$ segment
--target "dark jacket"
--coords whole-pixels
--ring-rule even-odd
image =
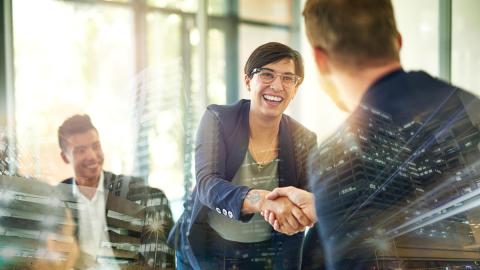
[[[120,213],[127,216],[132,215],[136,218],[143,218],[144,223],[140,230],[134,230],[124,222],[111,217],[107,218],[107,224],[115,227],[120,226],[124,231],[128,231],[128,237],[138,239],[141,246],[141,253],[138,264],[142,264],[146,261],[151,260],[156,260],[156,265],[161,266],[159,269],[172,269],[175,267],[173,250],[166,245],[166,237],[170,231],[173,225],[173,220],[171,211],[165,194],[159,189],[148,187],[141,178],[122,175],[117,175],[104,170],[104,177],[105,207],[106,205],[105,213],[108,217],[108,211],[113,208],[116,211],[126,211]],[[157,222],[161,224],[163,233],[158,236],[149,231],[149,222]],[[72,193],[72,189],[69,185],[73,185],[73,178],[69,178],[64,180],[58,188]],[[125,199],[141,205],[141,215],[137,215],[132,205],[127,205]],[[125,235],[119,235],[112,231],[109,232],[112,241],[118,242]],[[156,245],[158,250],[145,249],[146,246]]]
[[[380,265],[384,268],[396,268],[393,261],[402,262],[402,268],[422,268],[421,264],[408,264],[412,257],[418,259],[412,246],[422,245],[422,252],[429,254],[429,248],[435,252],[454,252],[450,247],[463,245],[449,235],[456,235],[439,222],[428,225],[424,219],[409,225],[408,221],[417,217],[412,213],[419,212],[426,213],[437,207],[462,196],[463,188],[474,184],[463,177],[463,181],[456,182],[456,176],[464,174],[466,168],[473,171],[480,156],[478,145],[480,138],[478,127],[480,112],[480,101],[475,96],[452,85],[432,77],[424,72],[406,72],[400,69],[385,75],[373,84],[364,95],[360,105],[331,138],[327,139],[313,155],[311,183],[316,202],[318,238],[312,236],[312,241],[318,241],[324,248],[317,253],[324,254],[327,269],[372,269]],[[429,230],[444,230],[449,237],[440,241],[455,241],[446,249],[442,249],[421,233],[420,226]],[[320,265],[304,269],[324,269]],[[466,237],[468,230],[464,235],[459,234],[455,239]],[[383,248],[391,243],[395,243],[393,248]],[[382,259],[395,256],[396,260]]]
[[[130,182],[144,182],[141,178],[122,175],[117,175],[107,171],[103,171],[104,177],[104,190],[113,194],[113,195],[121,197],[126,199],[129,191],[129,186]],[[73,184],[73,177],[65,179],[60,184]]]
[[[249,136],[249,122],[250,100],[242,100],[232,105],[223,106],[217,105],[209,105],[198,128],[195,155],[196,177],[196,185],[185,213],[172,231],[169,241],[176,246],[177,251],[181,251],[195,269],[200,268],[194,256],[196,250],[201,249],[203,244],[202,235],[192,233],[192,225],[205,223],[208,211],[215,211],[235,220],[248,220],[251,215],[242,215],[241,210],[244,199],[250,188],[245,186],[232,185],[231,181],[239,168],[248,150]],[[316,135],[288,116],[283,115],[280,123],[279,136],[278,168],[279,186],[293,186],[307,190],[306,167],[306,161],[309,154],[316,146]],[[300,248],[303,237],[303,232],[289,237],[276,232],[277,239],[288,239],[297,252]]]

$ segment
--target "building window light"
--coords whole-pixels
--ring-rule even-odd
[[[350,187],[348,187],[344,189],[339,192],[339,195],[343,195],[356,190],[356,187],[352,186]]]
[[[377,159],[375,159],[376,162],[384,165],[386,164],[383,160]]]

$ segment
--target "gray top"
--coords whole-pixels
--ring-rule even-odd
[[[214,211],[209,211],[207,222],[221,237],[227,240],[246,243],[254,243],[271,239],[272,228],[270,224],[265,221],[259,213],[255,213],[251,219],[247,222],[243,222],[235,220]],[[267,164],[262,165],[263,169],[259,167],[257,162],[254,160],[249,151],[247,151],[242,164],[232,180],[233,184],[250,187],[256,189],[272,190],[278,186],[278,158]]]

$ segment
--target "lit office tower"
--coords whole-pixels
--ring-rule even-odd
[[[404,125],[402,129],[403,136],[411,143],[408,144],[415,148],[416,161],[418,173],[424,189],[429,190],[446,183],[450,183],[450,188],[437,191],[443,194],[436,193],[435,199],[437,202],[440,200],[447,202],[453,198],[469,192],[478,187],[477,182],[480,172],[479,160],[480,154],[478,145],[480,141],[480,134],[478,128],[478,122],[471,118],[465,110],[459,109],[455,106],[450,106],[443,109],[439,114],[447,116],[439,119],[419,121],[412,121]]]
[[[419,181],[417,176],[415,163],[409,159],[412,151],[407,146],[400,130],[393,122],[391,116],[366,106],[361,106],[358,113],[354,114],[347,122],[320,147],[319,155],[315,157],[314,166],[316,173],[321,175],[321,183],[325,188],[323,201],[328,202],[329,206],[325,213],[326,217],[330,217],[336,220],[349,221],[345,225],[355,220],[354,224],[363,223],[369,224],[369,215],[364,211],[382,210],[400,203],[419,189]]]
[[[128,200],[133,201],[145,207],[143,227],[141,232],[140,241],[140,251],[143,256],[144,266],[153,266],[153,269],[170,269],[175,266],[170,264],[174,262],[174,250],[166,245],[166,240],[173,225],[172,215],[167,198],[161,190],[144,185],[143,181],[139,180],[129,182],[129,192],[127,196]]]
[[[316,199],[320,214],[326,235],[331,235],[337,253],[344,258],[362,258],[373,266],[396,267],[413,267],[446,266],[451,259],[459,262],[450,266],[467,265],[478,258],[477,254],[480,243],[480,211],[477,206],[480,198],[480,157],[479,146],[480,140],[478,112],[459,106],[458,100],[445,103],[441,109],[429,111],[424,115],[403,116],[395,118],[376,109],[363,105],[321,146],[319,151],[313,159],[312,174],[315,179],[316,190],[323,190]]]

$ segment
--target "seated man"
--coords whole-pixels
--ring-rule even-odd
[[[173,251],[165,245],[165,238],[168,234],[173,224],[172,215],[163,191],[145,186],[143,180],[139,178],[113,174],[103,170],[104,157],[97,129],[92,125],[89,115],[74,115],[64,121],[58,130],[58,136],[62,160],[73,167],[74,177],[62,181],[63,186],[73,197],[72,208],[77,208],[76,216],[78,223],[77,235],[79,240],[81,255],[76,267],[82,268],[97,267],[101,264],[102,269],[118,269],[119,262],[137,265],[142,265],[158,269],[174,269]]]

